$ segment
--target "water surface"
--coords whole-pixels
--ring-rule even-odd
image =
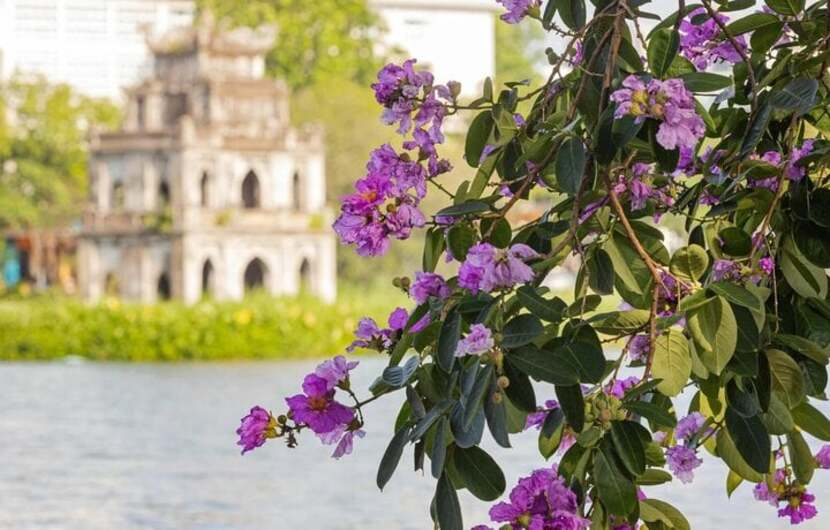
[[[0,364],[0,529],[27,530],[244,530],[313,528],[323,530],[429,530],[431,526],[427,510],[434,486],[432,477],[413,473],[411,452],[406,453],[397,474],[381,494],[374,485],[377,462],[391,434],[391,425],[401,398],[397,396],[377,402],[367,411],[367,437],[357,443],[355,454],[338,462],[328,457],[330,450],[306,435],[294,451],[273,442],[240,458],[234,432],[240,418],[253,403],[279,411],[282,396],[297,392],[299,379],[315,364],[310,362],[140,365],[102,364]],[[776,517],[773,508],[752,499],[751,488],[744,484],[727,504],[724,485],[725,469],[709,460],[698,470],[696,483],[647,489],[647,494],[672,502],[688,515],[694,529],[782,530],[791,526]],[[483,445],[503,464],[510,485],[520,476],[541,465],[534,436],[529,434],[514,436],[514,450],[501,450],[488,438]],[[808,530],[830,529],[830,471],[817,471],[812,488],[822,505],[819,517],[797,528]],[[486,522],[487,506],[461,491],[466,526]],[[355,388],[364,388],[382,366],[378,360],[365,360],[355,373]]]

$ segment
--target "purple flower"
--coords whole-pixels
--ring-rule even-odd
[[[768,276],[773,275],[775,268],[775,262],[773,257],[767,256],[759,260],[759,266],[762,272]]]
[[[296,423],[306,425],[314,432],[319,435],[330,433],[343,426],[351,423],[354,419],[354,411],[350,408],[343,405],[333,399],[335,391],[328,388],[328,381],[314,374],[308,374],[305,378],[302,385],[304,394],[299,394],[285,399],[289,409],[289,413]]]
[[[455,355],[457,357],[461,357],[469,355],[480,355],[489,351],[494,347],[495,343],[490,330],[482,324],[473,324],[467,336],[460,340],[457,344]]]
[[[675,437],[679,440],[684,440],[688,441],[691,437],[698,433],[706,422],[706,418],[699,412],[694,412],[679,420],[675,429]]]
[[[314,374],[325,380],[327,384],[327,389],[330,390],[342,384],[348,384],[349,372],[359,365],[359,361],[349,362],[343,355],[338,355],[332,359],[321,363],[315,370]]]
[[[817,510],[813,504],[815,500],[815,496],[805,491],[795,495],[790,496],[785,507],[778,510],[778,517],[789,517],[791,525],[799,524],[813,518],[818,514]]]
[[[652,188],[637,178],[633,178],[629,184],[631,210],[634,211],[640,210],[644,208],[648,199],[652,193]]]
[[[451,294],[451,290],[441,275],[433,273],[423,272],[417,272],[415,279],[408,292],[415,302],[422,304],[427,301],[430,297],[434,297],[439,300],[443,300]]]
[[[818,467],[822,469],[830,469],[830,445],[824,445],[815,456]]]
[[[721,259],[717,259],[714,263],[712,269],[712,277],[713,281],[732,280],[740,277],[739,265],[734,262],[735,261]]]
[[[488,243],[480,243],[471,247],[465,260],[459,270],[459,285],[475,293],[480,291],[489,292],[501,288],[509,288],[517,284],[530,282],[534,277],[533,271],[525,262],[539,257],[538,253],[526,245],[517,243],[508,249],[499,249]]]
[[[502,5],[508,11],[499,17],[504,21],[510,24],[515,24],[520,22],[528,13],[530,9],[539,5],[540,0],[495,0]]]
[[[534,427],[538,429],[542,426],[548,413],[551,411],[560,408],[557,400],[547,400],[544,405],[544,408],[532,413],[528,414],[524,429],[526,430]]]
[[[352,352],[356,347],[381,350],[387,348],[391,345],[391,341],[389,334],[380,329],[372,318],[364,317],[359,322],[355,333],[356,339],[347,347],[347,351]]]
[[[806,173],[806,169],[798,164],[800,160],[811,153],[814,147],[814,140],[805,140],[801,146],[793,149],[786,170],[787,178],[795,182],[802,180]]]
[[[698,458],[694,449],[683,445],[676,445],[666,450],[666,456],[668,465],[672,472],[684,483],[691,483],[694,477],[693,470],[702,465],[702,460]]]
[[[242,455],[246,452],[262,446],[269,437],[275,436],[275,422],[270,413],[261,407],[255,406],[250,410],[249,414],[242,418],[240,427],[236,430],[236,434],[240,437],[237,445],[242,446]]]
[[[637,76],[631,74],[623,82],[623,87],[612,93],[611,100],[617,104],[614,118],[618,119],[632,115],[638,123],[650,118],[661,121],[657,134],[657,141],[664,148],[670,150],[685,146],[692,149],[705,132],[705,124],[696,111],[694,98],[680,79],[670,79],[663,81],[653,79],[647,84]]]
[[[409,318],[409,315],[406,309],[398,307],[390,314],[388,318],[388,322],[389,328],[393,331],[399,331],[403,330]]]
[[[332,455],[333,458],[338,459],[345,455],[350,455],[353,450],[353,444],[355,436],[362,438],[365,436],[365,431],[359,429],[354,431],[350,430],[345,432],[338,443]]]
[[[635,386],[640,382],[640,378],[633,376],[623,379],[615,379],[608,384],[605,389],[606,393],[619,399],[623,398],[626,392]]]
[[[741,51],[745,52],[748,48],[744,35],[734,37],[740,51],[724,36],[718,22],[724,25],[729,21],[729,17],[720,13],[716,14],[717,21],[708,15],[706,9],[701,7],[692,11],[680,22],[680,54],[692,62],[699,71],[706,70],[713,62],[723,61],[735,64],[742,60]]]
[[[628,351],[631,361],[644,361],[650,350],[650,339],[648,335],[641,334],[633,336],[628,344]]]

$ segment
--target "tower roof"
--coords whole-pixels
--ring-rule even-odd
[[[217,55],[264,55],[273,47],[277,34],[276,27],[269,25],[262,25],[256,28],[242,27],[231,28],[226,21],[217,22],[209,11],[201,16],[199,21],[196,25],[175,28],[158,35],[147,34],[146,41],[151,51],[156,55],[183,55],[198,51],[205,51]]]

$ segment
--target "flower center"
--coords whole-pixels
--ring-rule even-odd
[[[313,410],[320,411],[324,410],[327,406],[328,402],[325,397],[317,396],[311,396],[308,401],[309,407]]]

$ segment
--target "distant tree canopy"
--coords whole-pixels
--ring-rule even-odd
[[[120,112],[117,106],[109,102],[79,95],[66,85],[51,85],[43,79],[27,80],[14,79],[0,86],[0,228],[45,227],[65,223],[78,215],[87,193],[87,136],[91,127],[114,128],[120,121]]]
[[[261,24],[275,24],[278,29],[277,44],[267,57],[267,67],[270,74],[285,80],[292,88],[303,88],[314,84],[327,77],[331,77],[366,82],[374,75],[378,65],[373,52],[375,40],[379,33],[376,16],[363,0],[249,0],[242,2],[235,0],[196,0],[199,12],[211,10],[218,20],[228,19],[235,24],[245,26],[257,26]]]
[[[538,25],[510,25],[496,22],[495,29],[496,40],[495,53],[496,70],[495,75],[497,83],[526,78],[530,75],[533,84],[542,80],[540,70],[547,64],[544,49],[546,32]]]

